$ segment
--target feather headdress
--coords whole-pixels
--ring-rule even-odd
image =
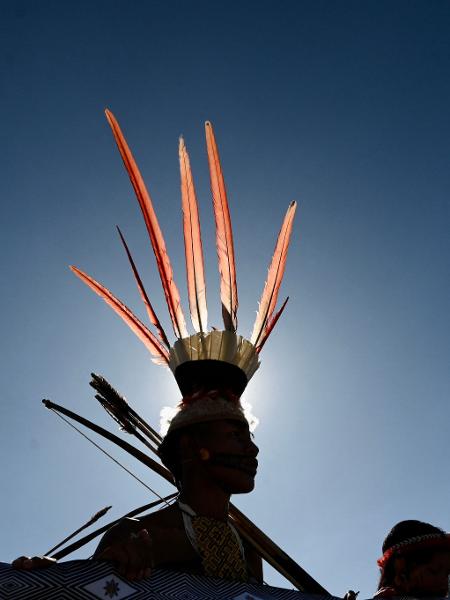
[[[153,331],[141,322],[127,306],[113,295],[107,288],[73,265],[71,270],[107,303],[127,324],[145,345],[157,363],[170,366],[184,398],[178,412],[189,416],[190,407],[195,405],[200,391],[209,398],[216,398],[217,394],[211,394],[212,390],[226,390],[229,397],[235,398],[237,402],[230,402],[230,415],[241,415],[239,399],[248,382],[259,366],[259,353],[284,309],[287,301],[275,312],[280,288],[283,277],[297,202],[292,202],[289,206],[279,234],[260,301],[252,334],[249,341],[236,333],[238,301],[233,235],[227,195],[218,150],[211,122],[205,124],[207,152],[216,229],[216,243],[220,276],[220,293],[224,330],[213,329],[208,332],[205,276],[200,225],[197,201],[188,153],[183,138],[179,143],[182,206],[188,295],[191,320],[196,333],[189,335],[164,238],[158,222],[151,198],[134,158],[117,121],[110,111],[106,109],[106,115],[141,209],[155,257],[176,340],[171,344],[153,308],[122,232],[118,230],[141,297],[146,308]],[[210,402],[207,416],[202,419],[211,420],[215,413]],[[222,393],[219,413],[223,416],[223,397]],[[182,419],[179,413],[177,427]]]

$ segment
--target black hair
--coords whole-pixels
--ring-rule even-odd
[[[431,534],[440,534],[445,535],[445,532],[440,528],[425,522],[414,520],[405,520],[396,524],[390,531],[383,542],[382,549],[383,554],[392,547],[400,543],[415,537]],[[386,563],[381,573],[378,589],[393,586],[396,573],[395,568],[395,556],[402,556],[406,562],[407,573],[412,565],[427,561],[434,552],[430,549],[418,548],[416,551],[405,554],[401,553],[401,549],[392,556]]]

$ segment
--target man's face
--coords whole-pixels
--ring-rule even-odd
[[[215,481],[228,492],[232,494],[250,492],[254,487],[254,481],[258,464],[256,457],[259,451],[258,447],[254,444],[247,424],[243,422],[230,420],[222,420],[209,423],[206,433],[202,438],[202,444],[209,453],[209,458],[203,461],[204,468]]]
[[[438,551],[434,553],[428,561],[419,565],[416,565],[411,568],[408,577],[408,592],[410,595],[444,597],[448,596],[448,584],[450,573],[450,550],[446,551]]]

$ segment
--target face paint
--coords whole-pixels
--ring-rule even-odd
[[[254,457],[250,457],[246,455],[238,454],[216,453],[211,456],[210,464],[227,468],[240,470],[254,477],[257,471],[258,463],[257,459]]]
[[[258,463],[256,457],[259,451],[258,447],[254,444],[247,424],[242,422],[229,420],[213,421],[208,428],[208,433],[201,439],[201,446],[208,449],[210,456],[209,460],[202,463],[208,474],[222,487],[231,493],[247,493],[253,489],[255,476],[257,471]]]

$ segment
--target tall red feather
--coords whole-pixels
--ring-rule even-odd
[[[206,285],[204,271],[204,263],[198,207],[189,158],[183,138],[179,140],[179,153],[183,218],[183,225],[185,249],[187,282],[191,319],[196,332],[205,332],[207,327]]]
[[[169,360],[168,353],[151,331],[132,313],[132,311],[119,300],[106,288],[95,280],[74,266],[70,266],[71,270],[87,285],[95,292],[117,313],[144,344],[150,352],[157,360],[167,364]]]
[[[168,307],[175,334],[179,338],[188,337],[185,320],[181,306],[179,291],[173,279],[173,272],[163,236],[154,210],[151,199],[139,170],[116,119],[110,111],[106,109],[105,114],[110,125],[119,150],[139,202],[151,241]]]
[[[117,229],[122,243],[126,252],[131,267],[143,302],[147,310],[150,321],[156,328],[160,339],[167,348],[170,349],[170,344],[163,328],[157,316],[149,299],[129,249],[124,237],[119,227],[117,225]]]
[[[216,243],[220,276],[221,276],[221,292],[222,314],[226,330],[237,331],[237,318],[238,298],[236,280],[236,273],[232,229],[226,190],[220,163],[220,159],[211,123],[206,121],[205,126],[208,159],[216,227]]]
[[[264,332],[260,338],[259,344],[256,348],[257,353],[260,353],[263,347],[269,336],[276,324],[278,320],[282,314],[289,299],[289,297],[287,297],[278,311],[268,322],[264,329]]]
[[[283,277],[286,263],[287,255],[297,203],[294,200],[289,206],[279,233],[271,263],[268,270],[268,275],[261,298],[250,342],[257,346],[266,327],[270,321],[276,306],[279,291]]]

